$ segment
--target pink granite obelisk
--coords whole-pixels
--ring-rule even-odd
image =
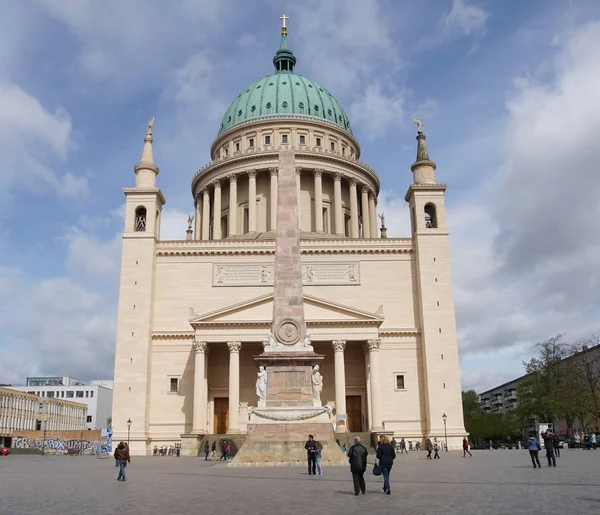
[[[314,353],[311,345],[304,340],[306,332],[303,301],[299,214],[297,189],[295,175],[295,156],[293,151],[284,151],[279,153],[277,212],[274,271],[274,294],[272,332],[276,345],[267,347],[266,352],[291,352]]]

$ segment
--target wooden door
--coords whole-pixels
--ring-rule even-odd
[[[214,398],[214,434],[226,434],[228,427],[228,414],[229,402],[228,398]]]
[[[362,432],[362,407],[361,396],[346,396],[347,423],[347,427],[350,432]]]

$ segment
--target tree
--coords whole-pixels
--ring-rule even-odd
[[[525,425],[530,425],[533,420],[540,420],[550,422],[558,418],[566,417],[568,411],[563,389],[566,385],[566,371],[561,365],[563,360],[572,353],[572,347],[562,340],[564,335],[558,335],[536,345],[536,354],[530,361],[524,364],[527,375],[523,379],[517,389],[518,406],[514,411],[515,417]]]
[[[462,391],[462,402],[465,425],[475,416],[481,413],[479,398],[478,394],[474,390],[470,389],[472,390]]]
[[[106,420],[106,428],[108,429],[112,428],[112,416],[108,416]]]

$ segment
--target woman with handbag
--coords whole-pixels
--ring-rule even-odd
[[[377,457],[384,479],[383,491],[388,495],[391,495],[390,481],[389,483],[390,474],[396,454],[394,448],[387,437],[382,437],[382,443],[378,446],[377,453]]]

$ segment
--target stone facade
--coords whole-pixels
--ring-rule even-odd
[[[150,125],[141,162],[135,168],[137,186],[125,189],[126,209],[115,365],[113,423],[116,440],[127,438],[127,420],[131,420],[131,449],[134,454],[149,454],[153,446],[181,441],[181,435],[247,432],[250,408],[259,406],[255,390],[257,364],[254,358],[262,353],[273,324],[273,291],[278,170],[281,152],[288,151],[294,165],[301,233],[302,296],[307,331],[316,354],[325,356],[319,365],[323,376],[322,405],[333,408],[332,424],[337,430],[394,434],[411,439],[447,435],[449,447],[459,447],[464,436],[459,365],[444,198],[446,187],[435,182],[435,165],[427,156],[424,135],[419,132],[417,160],[413,165],[414,180],[406,196],[412,219],[411,238],[379,238],[376,207],[380,181],[372,169],[360,162],[360,147],[352,135],[328,121],[290,115],[245,121],[221,133],[211,147],[212,162],[195,174],[191,185],[196,210],[193,238],[174,241],[160,240],[160,218],[164,197],[156,185],[157,168],[152,159],[152,134]],[[447,414],[446,428],[441,415]]]

